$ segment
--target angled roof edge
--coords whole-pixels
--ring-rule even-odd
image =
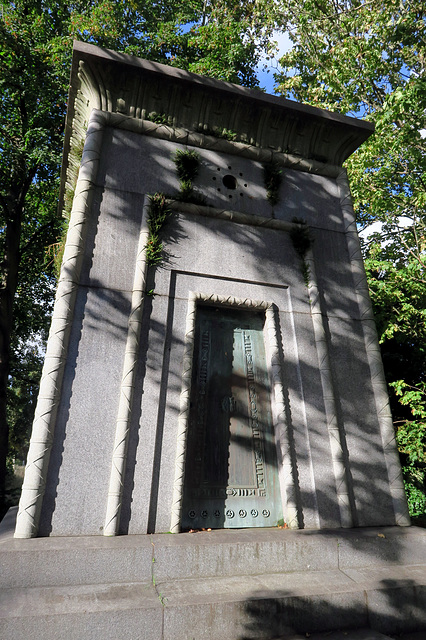
[[[143,73],[148,73],[154,76],[162,76],[170,81],[194,84],[201,87],[226,94],[230,94],[248,100],[252,100],[264,106],[273,105],[293,113],[327,120],[344,125],[358,131],[364,141],[374,130],[374,123],[347,116],[280,97],[265,93],[257,89],[246,88],[232,83],[214,79],[170,66],[142,59],[131,55],[120,53],[105,49],[84,42],[74,41],[73,72],[79,60],[90,59],[102,62],[113,62],[124,67],[130,67]]]
[[[70,172],[69,165],[76,161],[68,151],[81,143],[90,113],[93,109],[126,115],[139,120],[160,117],[173,127],[213,134],[224,129],[233,133],[237,141],[256,147],[290,154],[325,164],[339,166],[374,132],[374,124],[286,99],[218,80],[81,42],[74,42],[61,179],[62,195]]]

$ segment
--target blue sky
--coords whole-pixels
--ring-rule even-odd
[[[279,65],[278,60],[283,54],[291,48],[291,42],[287,33],[275,33],[274,38],[278,45],[278,51],[272,60],[267,61],[264,57],[261,64],[258,69],[257,77],[259,78],[260,86],[265,89],[267,93],[274,94],[274,75],[279,69]],[[265,70],[262,69],[266,66]]]

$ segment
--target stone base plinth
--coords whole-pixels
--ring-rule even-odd
[[[51,538],[13,540],[13,512],[3,522],[0,538],[1,590],[0,637],[15,640],[24,638],[114,640],[121,638],[171,640],[239,640],[279,638],[337,629],[341,630],[369,628],[381,633],[392,634],[426,629],[426,531],[415,527],[362,528],[349,530],[293,531],[278,529],[222,530],[177,535],[157,534],[144,536]]]

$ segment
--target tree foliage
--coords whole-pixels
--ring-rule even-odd
[[[283,23],[288,27],[294,48],[280,60],[283,70],[277,79],[279,93],[314,105],[375,121],[377,132],[346,162],[359,226],[364,233],[363,247],[367,273],[384,361],[386,376],[391,388],[391,402],[412,515],[425,512],[426,357],[426,149],[424,136],[426,132],[426,4],[422,1],[414,3],[406,0],[288,0],[279,4]]]
[[[394,391],[391,399],[412,514],[425,511],[425,422],[426,194],[425,142],[421,132],[426,129],[425,50],[426,42],[425,3],[406,0],[252,0],[172,0],[168,2],[95,0],[65,4],[62,0],[22,0],[1,3],[0,30],[0,232],[0,495],[3,484],[8,425],[10,424],[11,454],[24,458],[40,372],[43,342],[46,337],[55,284],[52,256],[63,223],[56,209],[67,90],[73,38],[251,87],[257,86],[256,69],[262,51],[269,50],[272,30],[278,24],[290,33],[294,48],[281,59],[283,70],[277,79],[279,92],[288,97],[376,121],[376,134],[346,162],[360,229],[371,230],[363,245],[366,267],[388,381]]]
[[[41,343],[45,340],[55,285],[52,257],[46,249],[54,248],[61,231],[62,221],[57,212],[58,185],[73,38],[252,87],[257,85],[255,70],[262,48],[268,46],[271,19],[263,23],[260,17],[272,13],[265,0],[254,0],[244,3],[233,0],[172,0],[168,2],[95,0],[66,3],[61,0],[18,0],[0,4],[0,90],[2,98],[0,109],[0,249],[1,253],[0,292],[0,504],[2,499],[9,423],[11,427],[11,455],[24,456],[41,366]]]

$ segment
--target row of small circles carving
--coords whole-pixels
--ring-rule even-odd
[[[231,519],[235,516],[235,512],[231,509],[227,509],[225,513],[227,518]],[[197,515],[195,510],[191,509],[188,513],[189,519],[194,519]],[[247,515],[247,511],[243,509],[240,509],[238,514],[241,518],[245,518]],[[262,514],[265,518],[270,516],[270,511],[267,509],[263,509]],[[208,517],[208,510],[202,510],[200,514],[203,519]],[[250,512],[252,517],[257,517],[259,514],[258,510],[252,509]],[[215,518],[220,518],[221,514],[220,510],[216,509],[213,513]]]

